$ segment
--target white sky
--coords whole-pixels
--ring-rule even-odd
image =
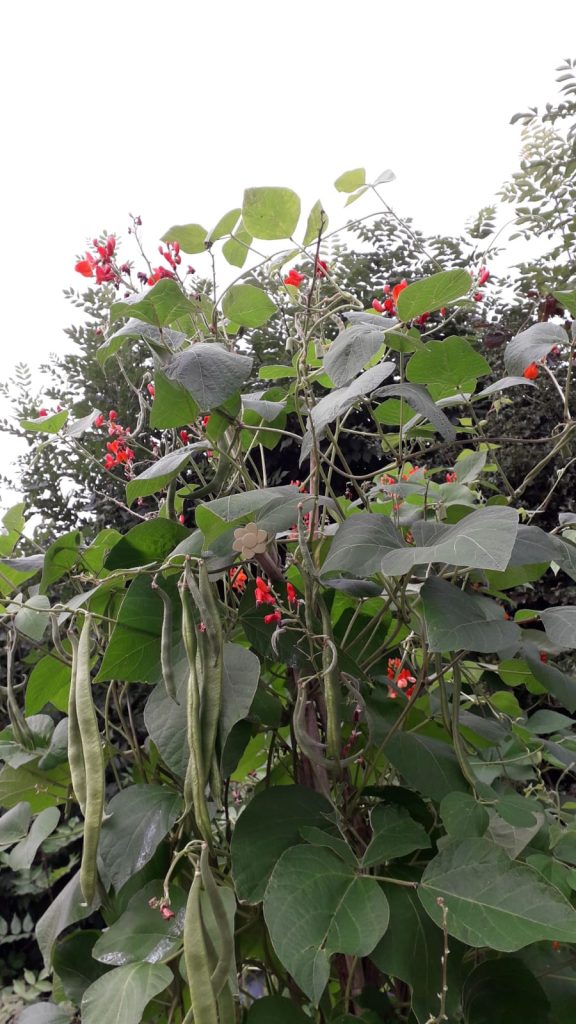
[[[453,0],[343,3],[338,0],[243,0],[169,0],[163,4],[132,0],[22,0],[3,6],[3,43],[0,64],[4,153],[2,161],[0,275],[2,283],[3,378],[20,359],[34,366],[69,343],[61,331],[77,314],[62,297],[62,288],[82,283],[72,266],[86,239],[106,229],[125,236],[129,210],[143,217],[146,246],[154,253],[158,238],[172,223],[200,222],[210,229],[222,213],[240,203],[245,186],[286,185],[301,193],[304,211],[320,196],[331,214],[331,228],[349,216],[331,183],[343,170],[365,165],[369,178],[391,166],[398,180],[384,187],[386,199],[425,230],[457,234],[467,218],[488,202],[519,161],[519,128],[508,125],[512,113],[556,97],[555,69],[576,41],[576,5],[569,0],[486,0],[474,3]],[[349,213],[369,213],[374,203],[364,198]],[[200,270],[204,256],[192,258]],[[6,467],[8,447],[0,460]]]

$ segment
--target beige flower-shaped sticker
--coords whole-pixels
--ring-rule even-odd
[[[251,559],[257,554],[264,553],[269,539],[266,531],[258,528],[256,523],[252,522],[245,526],[235,529],[234,534],[233,550],[241,553],[243,559]]]

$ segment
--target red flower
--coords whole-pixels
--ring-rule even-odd
[[[287,584],[287,596],[289,604],[296,604],[298,600],[297,592],[292,584],[289,581]]]
[[[544,651],[540,651],[539,654],[540,661],[545,664],[548,662],[548,654]]]
[[[160,280],[166,278],[174,278],[174,274],[163,267],[158,267],[153,270],[151,274],[147,279],[147,284],[151,286],[158,282]]]
[[[454,472],[448,472],[450,473],[446,473],[445,480],[446,483],[453,483],[457,482],[457,474]]]
[[[93,424],[93,426],[97,428],[101,428],[105,423],[104,415],[100,414],[94,419]]]
[[[274,611],[274,612],[264,616],[264,624],[270,624],[281,621],[281,614],[278,610]]]
[[[104,263],[95,267],[96,284],[100,284],[116,281],[117,277],[116,273],[113,268],[109,263]]]
[[[490,273],[486,267],[482,267],[479,272],[477,283],[478,287],[482,287],[485,283],[486,284],[490,277]]]
[[[210,420],[210,415],[207,415],[203,417],[202,422],[202,426],[205,430],[206,429]]]
[[[315,265],[315,278],[323,278],[327,276],[328,272],[328,265],[326,261],[317,258]]]
[[[420,326],[424,326],[426,322],[430,316],[430,312],[425,312],[419,316],[415,318],[414,323]]]
[[[184,444],[188,444],[188,432],[184,429],[179,432],[179,436],[181,440]]]
[[[41,408],[38,413],[38,418],[42,418],[48,416],[48,412],[46,408]]]
[[[231,587],[239,592],[243,591],[248,578],[247,574],[240,568],[235,569],[233,567],[230,572]]]
[[[439,311],[440,315],[445,318],[447,311],[446,307],[441,307]]]
[[[267,583],[260,576],[256,577],[255,601],[256,605],[267,604],[275,605],[275,599]]]
[[[168,907],[164,906],[160,908],[160,912],[162,916],[165,920],[169,920],[175,916],[175,912]]]
[[[482,301],[484,297],[483,293],[478,291],[473,296],[474,301],[476,302],[480,302]]]
[[[395,305],[397,304],[398,298],[401,292],[407,287],[407,282],[404,278],[400,283],[393,288],[392,293],[392,298]]]
[[[538,378],[539,373],[539,369],[536,363],[534,362],[527,366],[523,373],[524,378],[530,380],[534,380]]]
[[[394,302],[391,298],[387,298],[383,305],[385,311],[391,314],[395,313],[395,306]]]
[[[111,410],[108,415],[108,417],[110,421],[114,421],[118,418],[118,414],[115,410]]]
[[[294,287],[299,288],[305,279],[305,275],[292,268],[284,279],[283,283]]]
[[[153,383],[149,383],[147,386],[147,389],[150,396],[154,398],[155,396],[155,388]]]
[[[379,300],[375,298],[372,302],[372,307],[376,312],[383,313],[384,311],[384,307],[382,304]]]
[[[75,264],[75,271],[86,277],[94,277],[94,267],[96,262],[88,251],[85,259],[80,261]]]
[[[185,516],[182,512],[178,518],[178,522],[179,520],[180,524],[185,525]]]

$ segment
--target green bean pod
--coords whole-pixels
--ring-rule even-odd
[[[195,1024],[219,1024],[217,1004],[211,979],[211,970],[205,925],[203,921],[200,901],[202,885],[200,870],[197,869],[189,892],[185,914],[183,936],[184,955],[191,1002],[192,1018]]]
[[[105,769],[103,752],[93,699],[90,666],[90,636],[92,620],[90,615],[86,613],[78,646],[75,694],[76,698],[76,710],[82,745],[86,777],[86,792],[83,846],[80,874],[80,884],[85,903],[91,904],[96,893],[97,877],[97,853],[104,808],[105,784]]]
[[[181,579],[179,586],[182,608],[182,637],[187,656],[189,668],[186,702],[187,726],[187,734],[189,749],[189,757],[184,787],[185,813],[192,809],[200,835],[212,846],[211,824],[206,802],[205,789],[207,778],[207,769],[203,761],[203,750],[200,726],[200,693],[197,666],[198,640],[186,581]]]
[[[173,611],[171,597],[154,581],[151,586],[158,594],[162,601],[164,611],[161,638],[161,665],[164,684],[168,695],[175,703],[179,704],[176,688],[176,682],[172,659],[172,645]]]
[[[200,862],[200,868],[202,880],[218,930],[220,948],[218,954],[218,961],[211,975],[211,980],[215,996],[219,997],[228,979],[235,955],[234,934],[230,927],[223,900],[210,868],[208,847],[204,846],[201,853]]]
[[[76,702],[76,691],[78,664],[78,638],[70,631],[69,636],[72,653],[71,679],[68,704],[68,759],[74,795],[84,818],[86,814],[86,772],[80,727],[78,721]]]
[[[341,693],[340,677],[337,654],[334,642],[330,615],[324,601],[321,597],[319,601],[325,643],[322,654],[323,676],[323,686],[326,709],[326,747],[327,755],[338,761],[342,744],[341,739],[340,707]]]

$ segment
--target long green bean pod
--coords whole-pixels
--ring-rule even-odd
[[[191,1001],[191,1019],[196,1024],[219,1024],[217,1004],[211,979],[210,962],[206,938],[205,925],[203,921],[200,901],[202,884],[199,866],[195,873],[188,897],[185,914],[183,935],[184,955]]]
[[[228,979],[231,968],[234,962],[234,934],[230,927],[224,903],[217,885],[212,874],[209,862],[209,849],[205,846],[201,850],[200,867],[202,880],[218,930],[219,941],[218,961],[212,973],[211,980],[215,996],[219,997]]]
[[[325,639],[322,654],[323,680],[323,686],[326,709],[326,751],[328,756],[338,761],[341,748],[341,733],[340,712],[341,688],[337,654],[334,642],[330,614],[322,597],[319,596],[318,601],[321,613],[323,634]]]
[[[162,601],[164,610],[161,637],[161,664],[163,679],[167,693],[175,703],[179,704],[176,688],[176,682],[173,665],[172,654],[173,605],[169,595],[154,579],[151,586],[158,594]]]
[[[182,635],[189,668],[186,699],[187,733],[189,748],[189,757],[184,787],[185,814],[192,809],[198,829],[205,840],[211,845],[212,839],[210,819],[206,802],[205,789],[207,778],[207,768],[203,760],[203,750],[200,726],[200,693],[197,666],[197,656],[198,646],[196,628],[190,604],[190,596],[186,582],[183,577],[179,583],[179,589],[182,607]]]
[[[76,692],[78,661],[78,638],[70,631],[69,636],[72,654],[71,678],[68,705],[68,757],[72,786],[75,797],[84,817],[86,814],[86,772],[82,742],[76,707]]]
[[[221,782],[216,746],[221,707],[223,678],[223,634],[218,605],[213,586],[210,582],[206,563],[201,560],[199,568],[199,582],[198,584],[188,563],[185,572],[186,582],[203,621],[204,630],[198,641],[197,671],[200,685],[201,703],[201,714],[202,760],[213,798],[220,804]]]
[[[86,904],[91,904],[95,896],[97,881],[97,852],[104,810],[105,778],[104,757],[93,699],[90,666],[90,637],[92,620],[90,615],[86,613],[78,646],[75,694],[76,698],[76,710],[82,745],[86,777],[86,792],[83,846],[80,874],[80,886]]]

